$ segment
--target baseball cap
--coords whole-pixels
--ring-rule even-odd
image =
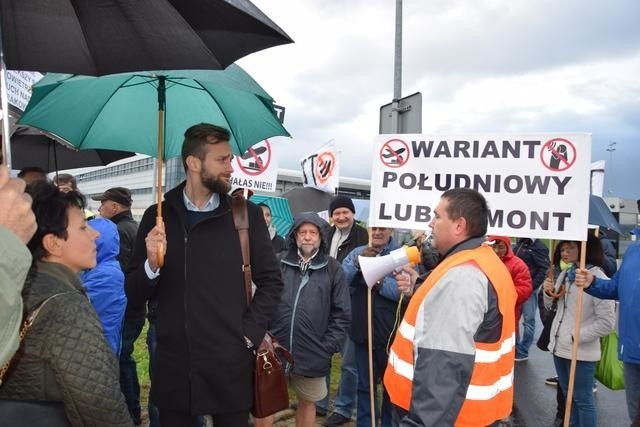
[[[126,207],[130,207],[132,204],[132,199],[130,190],[126,188],[122,187],[115,187],[107,190],[103,193],[92,197],[93,200],[100,201],[108,200],[116,202]]]

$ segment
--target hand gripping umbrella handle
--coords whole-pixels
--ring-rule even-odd
[[[157,250],[157,257],[156,259],[158,268],[163,267],[166,250],[166,249],[163,243],[158,243]],[[159,217],[156,217],[156,225],[162,227],[164,230],[164,225],[163,220],[161,216],[157,216]]]

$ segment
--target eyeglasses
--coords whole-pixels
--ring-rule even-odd
[[[306,237],[304,236],[317,237],[319,234],[319,232],[315,230],[303,230],[305,231],[300,230],[296,232],[296,235],[299,237]]]

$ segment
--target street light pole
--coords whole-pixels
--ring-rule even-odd
[[[616,149],[615,147],[617,143],[615,142],[610,142],[608,148],[605,150],[610,153],[610,158],[609,167],[607,168],[611,173],[609,177],[608,184],[609,182],[609,188],[608,192],[611,196],[613,193],[613,154]]]
[[[399,124],[400,117],[399,108],[399,102],[401,98],[402,74],[402,0],[396,0],[395,31],[394,58],[394,91],[392,105],[391,133],[402,133]]]

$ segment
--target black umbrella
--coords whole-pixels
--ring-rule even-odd
[[[31,134],[19,131],[12,135],[11,153],[12,157],[12,167],[19,170],[31,166],[37,166],[48,172],[85,167],[98,166],[104,166],[118,160],[134,156],[134,152],[100,149],[78,150],[59,143],[53,139],[43,134]]]
[[[316,212],[320,212],[328,210],[330,204],[333,197],[330,193],[324,192],[311,187],[297,187],[283,193],[282,197],[288,199],[291,212],[294,216],[299,213],[311,211]]]
[[[103,75],[134,71],[182,69],[223,69],[240,58],[262,49],[293,42],[289,36],[248,0],[101,0],[0,0],[2,46],[7,69],[92,75]]]
[[[589,201],[589,206],[588,223],[592,225],[596,225],[602,228],[621,234],[618,222],[613,215],[605,202],[601,197],[591,194]]]
[[[0,65],[2,74],[7,69],[89,75],[102,75],[138,71],[185,69],[223,69],[238,59],[256,51],[292,42],[289,36],[248,0],[100,0],[0,0],[0,57],[5,58]],[[6,148],[3,143],[3,162],[11,164]],[[1,103],[3,112],[8,110],[7,99],[3,95]],[[3,122],[3,135],[9,135],[8,120]]]

